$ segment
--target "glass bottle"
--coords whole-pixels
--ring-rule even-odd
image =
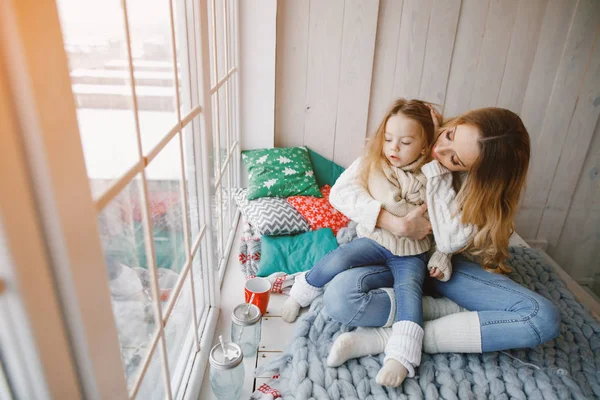
[[[240,346],[245,356],[248,357],[252,356],[257,352],[261,337],[261,327],[262,317],[259,308],[253,304],[242,303],[235,307],[232,314],[231,340]]]
[[[224,343],[222,340],[211,349],[209,357],[210,367],[210,383],[212,391],[219,400],[237,400],[241,397],[242,388],[245,376],[244,366],[242,362],[243,358],[243,353],[241,349],[237,344],[229,342]]]

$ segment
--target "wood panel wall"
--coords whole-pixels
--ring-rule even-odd
[[[489,106],[507,107],[521,116],[531,136],[533,151],[527,189],[517,223],[517,231],[527,240],[547,240],[549,253],[577,279],[591,278],[600,271],[600,193],[599,182],[600,144],[598,122],[600,111],[600,2],[593,0],[278,0],[276,66],[275,144],[279,146],[306,145],[346,167],[362,153],[365,140],[376,128],[390,102],[396,97],[419,98],[439,104],[445,116],[455,116],[470,109]]]

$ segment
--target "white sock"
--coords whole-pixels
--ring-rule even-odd
[[[423,343],[423,339],[424,335],[423,328],[416,323],[411,321],[396,321],[392,328],[392,334],[389,338],[385,348],[385,355],[384,362],[393,359],[401,363],[408,371],[408,376],[412,378],[415,374],[415,368],[420,365]]]
[[[449,315],[432,321],[428,321],[424,323],[424,332],[423,351],[430,354],[455,352],[456,353],[482,353],[481,333],[481,329],[478,312],[462,312]]]
[[[358,327],[355,331],[344,333],[337,337],[332,346],[327,361],[328,367],[336,367],[342,364],[349,359],[355,358],[367,355],[378,354],[384,352],[387,341],[392,332],[392,328],[366,328]]]
[[[446,297],[436,298],[429,296],[425,296],[422,298],[423,318],[426,321],[437,319],[447,315],[467,311],[466,309],[460,306]],[[391,310],[386,323],[383,327],[390,327],[393,323],[395,319],[396,307],[395,295],[392,288],[381,288],[387,293],[390,298],[391,304]]]
[[[382,386],[393,387],[399,387],[405,379],[408,373],[407,368],[401,363],[393,359],[388,359],[378,373],[376,377],[376,383]]]
[[[460,317],[456,320],[451,318],[448,322],[452,325],[448,328],[444,325],[436,322],[445,319],[439,317],[466,314],[471,314],[447,298],[433,298],[426,295],[423,299],[423,307],[424,319],[441,318],[438,320],[424,323],[424,329],[423,348],[426,353],[453,352],[452,350],[440,351],[434,351],[438,345],[438,336],[441,329],[452,329],[458,332],[463,332],[465,339],[474,335],[478,338],[469,351],[463,352],[481,353],[481,338],[479,320],[476,312],[477,324],[472,323],[467,327],[460,326],[464,317]],[[328,366],[333,367],[339,366],[349,359],[384,353],[388,338],[392,335],[392,329],[388,327],[376,328],[365,328],[359,327],[355,331],[344,333],[337,337],[332,346],[328,359]],[[385,291],[390,295],[392,303],[395,304],[393,292]],[[450,335],[449,340],[443,342],[453,342],[454,335]]]
[[[429,296],[424,296],[422,299],[423,315],[423,319],[426,321],[434,320],[448,315],[466,311],[468,311],[457,304],[449,299],[445,297],[438,298],[434,298]]]
[[[290,297],[294,299],[301,307],[306,307],[310,305],[314,299],[318,297],[323,294],[324,289],[321,286],[321,288],[313,286],[306,281],[306,273],[303,273],[296,276],[292,287],[290,291]]]
[[[415,368],[420,365],[422,348],[423,334],[423,329],[417,324],[411,321],[399,321],[394,323],[392,330],[392,335],[388,340],[385,350],[386,356],[384,360],[384,365],[376,377],[376,382],[381,385],[391,387],[397,387],[401,385],[407,375],[411,377],[415,376]]]
[[[281,316],[284,321],[291,323],[295,321],[298,315],[301,308],[300,304],[291,297],[289,297],[285,302],[281,310]]]

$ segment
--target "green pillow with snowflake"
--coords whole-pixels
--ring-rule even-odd
[[[242,151],[242,158],[249,174],[248,200],[264,197],[286,197],[299,195],[321,197],[322,195],[317,184],[307,148],[302,146],[292,148],[276,148]]]

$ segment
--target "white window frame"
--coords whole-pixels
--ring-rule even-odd
[[[30,203],[2,203],[2,214],[21,205],[29,212],[34,228],[31,233],[40,236],[39,255],[18,251],[12,255],[16,271],[25,268],[26,256],[38,255],[40,264],[51,276],[46,290],[53,295],[55,320],[51,327],[64,342],[60,368],[56,370],[56,354],[48,354],[48,343],[41,338],[34,337],[42,364],[52,363],[54,372],[43,369],[49,397],[65,398],[64,393],[80,394],[74,397],[123,399],[134,398],[154,351],[161,351],[163,382],[180,384],[176,398],[193,398],[199,391],[199,381],[204,371],[218,316],[220,287],[239,214],[231,202],[231,187],[239,182],[239,41],[237,32],[228,40],[228,6],[224,7],[223,26],[226,43],[235,46],[234,67],[229,69],[229,53],[225,58],[227,73],[218,80],[217,87],[211,87],[208,24],[208,1],[212,1],[213,38],[216,44],[214,0],[180,0],[185,3],[189,62],[187,95],[199,101],[184,117],[181,113],[177,67],[174,68],[176,108],[178,122],[149,153],[142,152],[130,43],[128,39],[129,69],[136,121],[139,161],[96,199],[92,199],[88,184],[71,87],[68,64],[64,49],[55,0],[11,0],[3,2],[0,15],[3,68],[0,77],[10,83],[10,87],[0,93],[14,104],[12,134],[5,137],[21,139],[2,149],[2,153],[12,150],[23,157],[10,166],[30,173],[21,177],[22,196],[30,195]],[[158,300],[154,304],[155,313],[162,321],[157,334],[151,343],[137,383],[131,392],[127,392],[114,319],[112,313],[105,265],[97,229],[97,216],[138,173],[144,177],[146,167],[172,139],[180,141],[181,173],[185,177],[183,153],[194,154],[196,165],[202,170],[194,184],[202,190],[200,210],[204,215],[199,233],[190,244],[186,180],[182,179],[181,191],[184,214],[184,235],[187,259],[167,306],[162,310]],[[181,354],[190,354],[185,366],[169,372],[163,329],[182,289],[187,274],[192,275],[191,260],[200,247],[202,257],[205,309],[197,322],[194,302],[192,308],[195,327],[187,339]],[[226,159],[221,166],[220,153],[219,100],[213,116],[211,93],[218,92],[219,85],[224,85],[226,96]],[[219,230],[220,254],[212,242],[211,201],[218,189],[219,228],[227,221],[228,231],[224,237]],[[23,236],[16,221],[9,218],[6,227],[10,249],[31,246],[31,236]],[[154,298],[159,299],[153,241],[148,240],[147,251]],[[147,187],[143,177],[144,229],[146,238],[152,238],[152,222],[148,212]],[[184,148],[182,136],[186,123],[202,132],[194,141],[193,148]],[[34,336],[43,335],[35,327],[49,317],[27,311],[25,317],[34,327]],[[174,66],[178,61],[175,44],[173,0],[169,1]],[[227,179],[228,215],[223,215],[221,192],[225,175]],[[231,21],[238,21],[238,0],[232,0]],[[213,136],[216,141],[216,175],[212,163]],[[170,383],[164,387],[167,399],[175,398]],[[129,38],[126,1],[123,1],[124,23]],[[27,288],[28,282],[21,276],[15,278],[15,283]],[[213,49],[213,68],[217,69],[217,45]],[[212,117],[217,118],[217,131],[213,134]],[[17,298],[31,301],[23,291]],[[194,384],[186,389],[190,376],[194,376]],[[236,106],[235,113],[230,112],[230,102]],[[58,372],[62,382],[52,380]],[[193,278],[190,287],[193,303]],[[61,348],[59,339],[54,349]]]

